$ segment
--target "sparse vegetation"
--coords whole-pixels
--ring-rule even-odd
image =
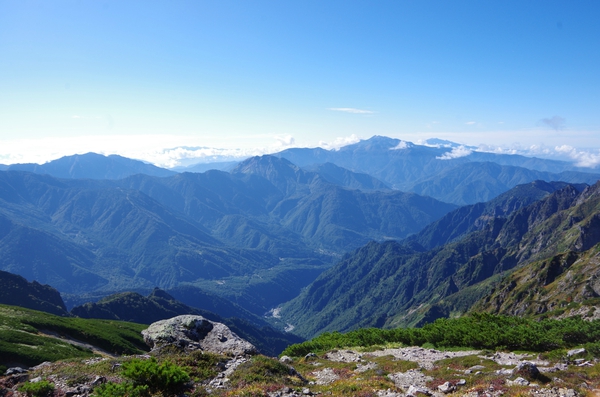
[[[263,356],[255,356],[249,361],[241,365],[231,378],[232,384],[240,386],[247,384],[256,384],[279,383],[283,384],[289,381],[292,374],[290,368],[286,365],[281,363],[277,360]]]

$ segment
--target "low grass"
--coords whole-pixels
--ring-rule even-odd
[[[90,357],[95,354],[89,349],[68,343],[65,339],[73,339],[106,351],[113,354],[138,354],[148,350],[141,335],[141,331],[147,327],[146,325],[115,321],[61,317],[46,313],[14,306],[0,305],[0,366],[16,365],[33,366],[45,361],[55,361],[68,358],[79,358]]]

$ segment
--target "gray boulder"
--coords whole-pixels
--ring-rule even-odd
[[[445,394],[453,392],[456,390],[456,386],[451,383],[447,381],[443,384],[438,386],[438,390],[443,393]]]
[[[531,362],[521,362],[514,368],[513,373],[518,375],[528,380],[535,380],[539,379],[541,374],[539,370],[535,364]]]
[[[142,331],[145,342],[155,351],[170,347],[175,347],[187,351],[199,350],[212,353],[237,356],[237,355],[256,354],[257,350],[255,346],[235,334],[224,324],[208,320],[201,316],[195,315],[182,315],[173,318],[156,322],[150,325],[148,329]]]

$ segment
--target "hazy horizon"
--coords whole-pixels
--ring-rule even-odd
[[[185,146],[166,148],[153,152],[143,153],[139,152],[123,153],[123,151],[107,152],[96,150],[83,150],[79,152],[69,153],[40,161],[21,162],[43,164],[64,157],[89,153],[95,153],[107,156],[116,155],[142,161],[151,164],[168,169],[183,168],[194,165],[217,162],[240,161],[250,157],[276,153],[289,148],[302,148],[292,143],[291,145],[276,145],[266,148],[255,148],[251,150]],[[404,147],[406,142],[421,146],[448,148],[450,149],[443,159],[448,159],[466,156],[474,152],[479,152],[514,155],[571,162],[580,167],[593,169],[597,168],[600,162],[600,153],[595,153],[590,150],[582,150],[566,145],[559,147],[550,147],[542,145],[535,145],[528,147],[515,145],[509,146],[498,146],[481,144],[477,146],[467,145],[457,142],[442,140],[438,138],[430,138],[424,140],[420,139],[414,142],[400,139],[400,148]],[[336,150],[363,140],[355,136],[344,139],[340,139],[334,142],[311,147],[311,148],[320,147],[327,150]],[[11,162],[3,165],[19,164],[19,162]]]

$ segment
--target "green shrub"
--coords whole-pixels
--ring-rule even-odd
[[[190,379],[188,374],[180,367],[168,361],[158,364],[154,357],[148,360],[133,359],[123,364],[123,376],[132,380],[135,386],[143,385],[148,386],[150,393],[162,392],[165,395],[176,393],[182,391],[185,385]]]
[[[109,382],[94,389],[92,397],[145,397],[149,395],[148,386],[142,385],[134,385],[130,383],[117,383]]]
[[[399,343],[410,345],[450,348],[458,347],[495,350],[500,349],[537,351],[541,352],[593,343],[600,340],[600,321],[586,321],[578,317],[569,318],[560,320],[546,319],[539,321],[525,318],[496,315],[485,313],[476,313],[468,316],[450,319],[442,318],[421,328],[384,330],[378,329],[368,329],[353,331],[343,334],[335,332],[323,334],[307,342],[289,346],[282,354],[296,357],[329,350],[359,346],[365,347],[390,343]]]
[[[220,371],[219,365],[220,365],[228,360],[226,357],[212,353],[204,352],[197,350],[184,355],[180,354],[167,355],[166,359],[183,368],[194,381],[198,383],[208,379],[214,378]]]
[[[133,359],[123,363],[122,367],[122,375],[130,381],[120,383],[109,382],[96,388],[93,394],[94,397],[148,397],[159,393],[165,396],[169,396],[178,395],[186,389],[186,385],[190,378],[187,372],[179,366],[167,361],[158,364],[157,359],[153,357],[149,360]]]
[[[49,382],[45,380],[42,380],[38,382],[28,382],[18,387],[18,391],[26,393],[27,396],[40,397],[48,396],[50,394],[54,391],[54,384]]]

